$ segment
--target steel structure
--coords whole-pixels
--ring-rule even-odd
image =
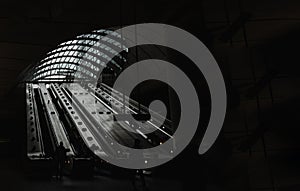
[[[97,78],[97,74],[106,68],[117,74],[122,68],[122,64],[126,63],[126,59],[116,52],[117,49],[127,50],[123,42],[121,35],[111,30],[95,30],[90,33],[77,36],[75,39],[64,42],[60,44],[53,50],[47,53],[46,57],[28,69],[24,78],[23,81],[28,82],[59,82],[57,81],[66,82],[72,82],[74,78],[84,81],[94,80]],[[110,33],[111,39],[105,36]],[[104,63],[108,61],[107,65]]]

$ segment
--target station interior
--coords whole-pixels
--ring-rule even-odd
[[[27,1],[5,0],[0,3],[0,190],[7,191],[23,190],[38,191],[100,190],[109,191],[145,190],[156,191],[175,191],[188,190],[213,191],[300,191],[300,140],[298,135],[300,108],[299,52],[300,36],[300,2],[296,0],[222,0],[176,1],[164,0],[136,1],[114,0],[110,1],[92,0],[81,1],[67,0],[31,0]],[[137,62],[150,59],[162,60],[173,64],[186,74],[193,85],[198,96],[200,112],[197,130],[187,146],[175,158],[176,143],[172,144],[158,156],[148,152],[145,161],[150,167],[138,170],[120,167],[104,160],[109,154],[126,161],[129,155],[124,148],[144,149],[155,148],[172,140],[183,115],[180,97],[170,85],[155,79],[142,82],[133,88],[129,95],[121,89],[114,88],[114,84],[122,72]],[[222,129],[212,147],[202,155],[198,150],[211,118],[212,101],[209,87],[204,76],[187,56],[171,48],[149,44],[129,48],[120,28],[143,23],[161,23],[174,26],[184,30],[200,40],[207,48],[216,61],[225,81],[227,106]],[[61,141],[68,150],[61,180],[56,179],[55,152]],[[151,167],[151,162],[154,157],[173,159],[158,166]],[[156,111],[154,99],[165,105]],[[156,67],[157,73],[165,74],[164,68]],[[132,78],[140,76],[138,71]],[[188,115],[193,115],[195,111],[189,111]]]

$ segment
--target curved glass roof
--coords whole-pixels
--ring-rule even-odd
[[[117,52],[121,49],[128,52],[128,50],[125,46],[120,34],[110,30],[95,30],[88,34],[84,34],[77,36],[74,40],[69,40],[58,45],[57,48],[47,53],[46,57],[30,68],[25,78],[25,81],[37,82],[44,81],[72,81],[76,76],[76,79],[91,80],[95,80],[98,73],[105,68],[109,68],[115,72],[121,71],[123,63],[126,63],[126,59]],[[105,35],[110,34],[110,39]]]

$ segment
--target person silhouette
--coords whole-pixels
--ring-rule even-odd
[[[137,175],[140,179],[144,190],[148,190],[146,184],[145,179],[142,168],[137,170],[133,169],[131,173],[132,179],[132,184],[135,191],[138,190],[136,186]],[[136,139],[134,140],[134,144],[133,148],[137,149],[141,149],[140,143],[142,142],[138,139]]]
[[[65,166],[66,155],[69,150],[70,152],[70,150],[65,148],[63,144],[63,142],[60,142],[58,147],[57,147],[55,152],[56,162],[56,178],[61,180],[63,175],[64,166]]]

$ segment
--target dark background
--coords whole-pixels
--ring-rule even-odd
[[[182,186],[183,191],[189,185],[200,185],[199,190],[267,190],[300,190],[300,171],[299,107],[300,83],[299,78],[300,2],[296,0],[229,0],[169,1],[164,0],[134,1],[105,1],[95,0],[75,1],[71,0],[25,1],[0,1],[0,158],[1,190],[20,190],[17,183],[26,175],[22,174],[25,137],[25,114],[22,105],[24,92],[17,88],[18,77],[25,68],[35,63],[59,43],[83,33],[97,29],[119,27],[136,23],[153,22],[164,23],[181,27],[199,38],[207,45],[218,62],[226,81],[228,96],[228,110],[222,133],[213,148],[204,156],[191,158],[180,156],[178,160],[185,164],[176,170],[176,162],[165,165],[161,170],[164,178]],[[154,189],[175,190],[164,183],[159,181],[153,184]],[[167,167],[173,165],[177,178],[171,177]],[[86,188],[76,185],[71,187],[81,191]],[[107,180],[112,186],[119,181]],[[190,161],[197,161],[197,169]],[[38,188],[42,187],[40,182],[35,182]],[[195,152],[191,147],[186,153]],[[105,190],[114,190],[109,185]],[[104,179],[99,185],[106,184]],[[195,141],[199,143],[201,135]]]

